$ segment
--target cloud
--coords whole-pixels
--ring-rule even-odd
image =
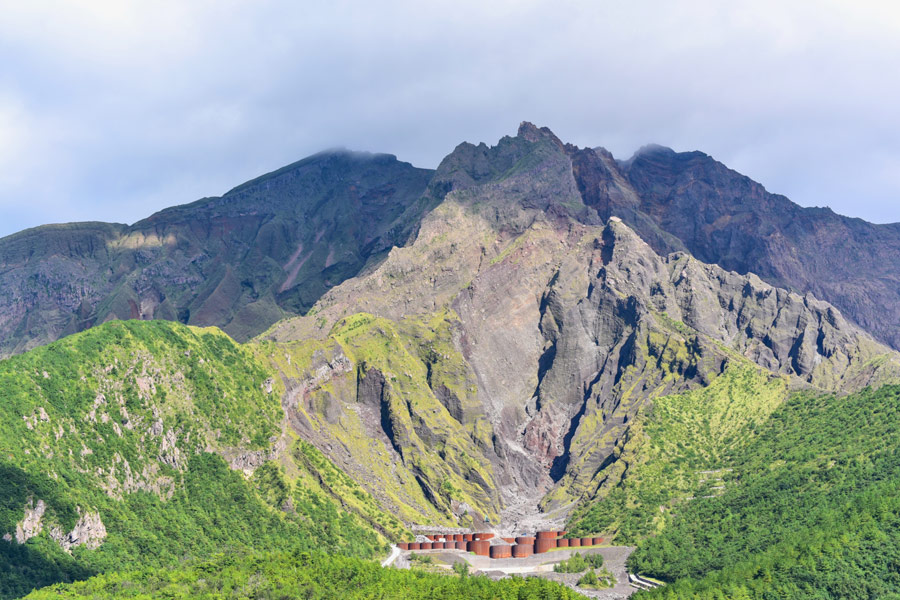
[[[4,2],[0,26],[0,186],[0,235],[48,221],[99,219],[130,222],[162,207],[222,192],[247,179],[330,146],[389,152],[420,166],[433,166],[461,140],[494,142],[525,118],[550,127],[563,139],[585,146],[603,145],[622,158],[649,141],[684,150],[700,149],[804,205],[822,205],[877,221],[897,221],[900,184],[892,169],[899,161],[900,118],[896,110],[900,82],[892,75],[900,49],[900,8],[881,2],[578,2],[444,1],[424,2],[153,1],[70,2]]]

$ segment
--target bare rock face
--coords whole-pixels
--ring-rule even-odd
[[[65,533],[57,526],[51,528],[50,535],[65,551],[70,552],[72,548],[83,545],[90,549],[95,549],[100,547],[107,535],[107,530],[98,513],[94,512],[87,512],[81,515],[72,531]]]
[[[59,544],[62,549],[69,553],[73,547],[84,545],[91,549],[95,549],[99,547],[108,534],[98,512],[89,512],[82,513],[79,507],[79,518],[71,532],[66,532],[57,524],[51,523],[47,524],[50,537]],[[36,503],[30,497],[25,507],[24,519],[16,525],[15,541],[19,544],[24,544],[30,539],[40,534],[44,527],[44,518],[47,507],[45,502],[39,498]],[[8,534],[3,538],[11,542],[13,537]]]
[[[38,499],[36,505],[31,497],[28,501],[25,507],[25,513],[23,521],[19,522],[16,528],[15,539],[19,544],[23,544],[28,540],[38,535],[41,531],[43,527],[42,519],[46,509],[46,505],[43,500]]]

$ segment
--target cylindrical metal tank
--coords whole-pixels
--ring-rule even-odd
[[[603,542],[603,538],[601,537],[594,537],[593,540],[593,545],[601,545]]]
[[[557,532],[559,537],[562,537],[568,534],[568,531],[559,531]]]
[[[485,540],[475,540],[473,541],[467,542],[467,549],[469,552],[473,552],[477,555],[482,556],[489,556],[491,546],[489,542]]]
[[[432,545],[432,549],[444,549],[445,547],[445,542],[433,542]]]
[[[516,543],[519,544],[532,544],[532,546],[535,542],[535,538],[530,536],[520,536],[516,538],[515,539]]]
[[[538,531],[536,535],[537,539],[551,539],[557,537],[557,531]]]
[[[593,538],[589,537],[582,537],[581,540],[581,545],[582,547],[589,546],[593,545]]]
[[[516,558],[523,558],[528,557],[533,555],[534,550],[534,546],[529,544],[517,544],[512,547],[512,556]]]
[[[552,549],[556,547],[556,539],[543,538],[536,541],[534,545],[534,552],[538,554],[547,552]]]
[[[475,534],[475,539],[478,540],[488,540],[493,538],[495,534],[488,532],[480,532]]]
[[[499,545],[490,546],[490,558],[495,559],[508,558],[512,558],[512,553],[511,546],[506,544]]]
[[[566,538],[561,538],[557,539],[557,547],[564,548],[569,547],[570,543],[570,540]]]
[[[462,541],[456,541],[458,542],[454,542],[455,546],[455,549],[464,551],[467,550],[467,546],[468,542]]]
[[[511,544],[515,543],[515,537],[504,537],[500,539],[509,544]]]
[[[397,545],[399,549],[404,551],[409,550],[409,546],[410,544],[406,542],[399,542]]]
[[[581,539],[579,538],[573,538],[569,540],[569,547],[580,547],[581,545]]]
[[[464,539],[463,534],[454,534],[453,537],[453,541],[456,542],[460,542],[464,541]]]
[[[421,548],[421,543],[415,542],[409,544],[409,550],[420,550]]]
[[[463,541],[469,542],[474,540],[474,535],[471,533],[467,533],[469,534],[463,534]]]
[[[420,549],[423,550],[431,550],[433,547],[433,542],[422,542],[420,545]]]

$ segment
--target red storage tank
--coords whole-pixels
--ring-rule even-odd
[[[467,546],[468,542],[462,541],[458,541],[454,543],[455,545],[455,549],[464,551],[467,550]]]
[[[557,547],[564,548],[569,547],[570,543],[570,540],[566,538],[561,538],[557,539]]]
[[[581,545],[581,539],[579,538],[573,538],[569,540],[569,547],[580,547]]]
[[[488,540],[493,538],[494,534],[493,533],[485,532],[481,532],[474,534],[475,536],[474,540]]]
[[[490,546],[490,558],[495,559],[508,558],[512,558],[512,551],[510,545],[503,544],[501,545],[496,545]]]
[[[535,543],[535,539],[534,537],[526,536],[522,536],[515,538],[516,543],[519,544],[529,544],[533,545]]]
[[[502,540],[509,544],[511,544],[515,543],[516,538],[514,537],[503,537]]]
[[[537,539],[552,539],[558,536],[556,531],[537,531]]]
[[[409,544],[409,550],[420,550],[421,548],[421,544],[417,542],[415,542]]]
[[[460,542],[464,541],[463,535],[461,534],[454,534],[453,537],[453,541],[456,542]]]
[[[538,554],[547,552],[552,549],[556,547],[556,539],[543,538],[536,541],[534,547],[534,552]]]
[[[593,545],[599,545],[603,543],[603,538],[601,537],[594,537],[593,540]]]
[[[433,541],[437,539],[437,536],[433,534],[427,534],[426,536],[429,541]]]
[[[433,548],[433,543],[431,542],[422,542],[420,545],[420,549],[423,550],[429,550]]]
[[[409,546],[410,544],[405,542],[401,542],[397,544],[397,545],[399,549],[404,551],[409,550]]]
[[[512,547],[512,556],[516,558],[523,558],[528,557],[533,555],[534,546],[529,544],[518,544],[513,546]]]
[[[467,549],[469,552],[473,552],[477,555],[482,556],[489,556],[491,546],[488,541],[480,540],[473,541],[467,542]]]
[[[559,536],[560,537],[567,535],[568,532],[566,531],[559,531],[557,532]]]
[[[432,549],[444,549],[445,547],[445,542],[434,542],[432,545]]]
[[[588,537],[584,537],[582,538],[581,539],[581,545],[582,547],[586,546],[590,546],[593,545],[593,538]]]
[[[468,541],[473,541],[474,537],[473,534],[469,533],[470,534],[463,534],[463,541],[470,542]]]

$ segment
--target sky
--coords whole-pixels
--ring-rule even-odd
[[[391,153],[418,166],[434,168],[460,141],[495,143],[525,120],[551,128],[562,140],[582,146],[603,146],[624,160],[645,144],[658,143],[681,151],[700,150],[804,206],[828,206],[837,212],[881,223],[900,222],[900,3],[885,1],[611,1],[451,0],[360,2],[313,0],[94,0],[90,2],[0,0],[0,236],[43,223],[94,220],[131,223],[164,207],[222,193],[244,181],[324,149],[337,147]]]

